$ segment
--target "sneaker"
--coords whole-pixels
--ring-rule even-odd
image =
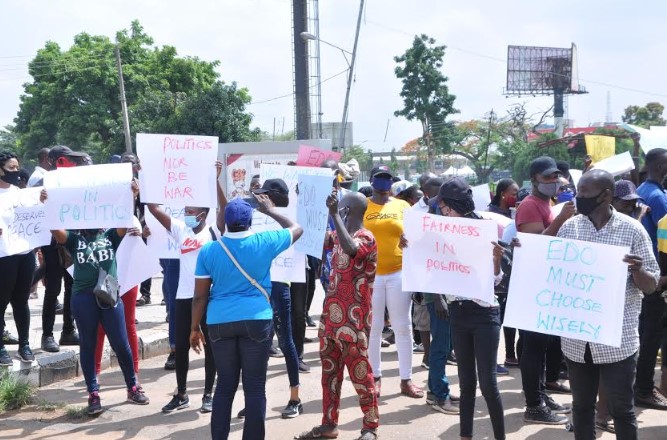
[[[285,357],[279,348],[272,345],[269,350],[269,356],[271,357],[280,358]]]
[[[637,406],[661,410],[667,410],[667,399],[654,387],[651,393],[647,395],[636,393],[634,399]]]
[[[547,395],[544,400],[546,405],[547,406],[548,406],[551,411],[556,414],[567,414],[571,412],[571,408],[568,406],[561,405],[553,400],[554,399]]]
[[[459,415],[460,411],[459,407],[452,404],[451,400],[448,398],[444,400],[438,400],[434,402],[431,406],[433,410],[446,414],[455,415]]]
[[[175,359],[175,352],[170,352],[166,361],[164,365],[164,369],[167,370],[175,370],[176,366]]]
[[[312,318],[311,317],[307,315],[306,318],[306,323],[308,327],[316,327],[316,325]]]
[[[429,365],[427,361],[423,361],[421,364],[421,367],[428,370],[429,369]]]
[[[0,347],[0,365],[5,365],[5,366],[9,365],[9,366],[13,365],[13,362],[7,351],[3,346],[1,349]]]
[[[427,405],[431,405],[435,404],[438,399],[435,396],[432,392],[428,391],[427,390],[426,397],[426,401]]]
[[[500,376],[509,375],[509,370],[501,365],[497,365],[496,374]]]
[[[212,403],[213,399],[211,394],[204,394],[202,398],[202,402],[201,411],[203,413],[208,413],[212,412]]]
[[[65,331],[61,332],[61,335],[59,341],[59,345],[66,346],[79,346],[79,336],[76,330],[71,331]]]
[[[58,302],[55,307],[55,314],[60,315],[64,313],[64,307],[62,303]]]
[[[304,373],[310,373],[310,366],[309,366],[302,361],[304,360],[299,360],[299,372]]]
[[[245,408],[238,412],[237,416],[239,419],[244,419],[245,417],[246,412]]]
[[[454,352],[455,351],[451,351],[448,357],[447,361],[447,365],[449,365],[456,366],[457,364],[456,356]]]
[[[41,341],[41,348],[43,351],[52,353],[59,352],[60,350],[59,344],[57,344],[53,336],[51,335],[49,336],[42,336]]]
[[[283,419],[294,418],[298,416],[303,413],[303,407],[301,402],[299,399],[298,401],[290,400],[285,408],[282,410],[281,414]]]
[[[103,411],[102,409],[101,402],[98,392],[93,392],[89,394],[87,412],[88,415],[91,416],[97,415]]]
[[[424,348],[422,344],[413,344],[413,353],[424,353]]]
[[[151,303],[150,297],[142,295],[137,299],[136,304],[136,306],[143,306]]]
[[[127,401],[133,403],[140,405],[146,405],[150,403],[150,401],[146,395],[141,387],[134,385],[127,393]]]
[[[533,407],[527,407],[524,414],[524,422],[534,424],[557,425],[563,425],[568,423],[568,418],[563,415],[553,413],[548,406],[547,407],[544,403],[539,406]]]
[[[171,401],[162,408],[162,413],[169,413],[189,407],[189,397],[186,395],[181,398],[177,394],[172,397]],[[202,411],[203,409],[203,403],[202,405]],[[206,398],[206,395],[203,397]]]
[[[28,345],[25,345],[18,348],[18,355],[19,359],[23,362],[32,362],[36,359],[32,351]]]
[[[361,436],[356,439],[357,440],[376,440],[378,437],[377,432],[373,430],[367,429],[363,429],[361,432]]]
[[[7,330],[6,329],[3,333],[2,338],[3,345],[18,345],[19,341],[16,337],[15,337]]]

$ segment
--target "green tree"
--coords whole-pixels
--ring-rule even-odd
[[[245,109],[251,98],[246,89],[238,88],[235,83],[228,85],[218,79],[218,61],[209,62],[193,57],[179,57],[173,46],[154,47],[152,38],[145,33],[139,22],[133,21],[129,30],[117,32],[115,43],[107,37],[82,33],[75,36],[73,45],[64,51],[55,42],[47,42],[28,65],[32,81],[25,84],[19,111],[15,120],[17,134],[24,154],[32,157],[39,148],[60,143],[88,151],[97,160],[106,161],[109,155],[124,151],[124,139],[118,81],[114,51],[117,43],[121,55],[128,108],[132,132],[157,132],[179,134],[203,134],[217,136],[223,141],[243,141],[256,139],[258,131],[249,129],[253,118]]]
[[[7,150],[11,151],[18,152],[18,139],[14,131],[14,127],[12,125],[8,125],[0,129],[0,150]]]
[[[523,144],[517,152],[512,173],[513,178],[521,187],[522,181],[530,179],[529,170],[531,162],[536,158],[542,156],[549,156],[557,160],[564,160],[569,162],[571,160],[567,145],[563,142],[545,147],[537,146],[542,142],[549,140],[556,139],[556,134],[550,133],[541,135],[537,140],[529,143]]]
[[[666,120],[662,117],[664,110],[664,106],[657,102],[649,102],[643,107],[634,105],[626,107],[624,111],[624,115],[622,117],[623,122],[641,127],[648,128],[651,126],[662,126],[666,125]]]
[[[344,153],[342,159],[345,163],[346,162],[352,159],[356,159],[359,164],[360,170],[363,171],[370,172],[373,166],[373,160],[372,151],[370,150],[365,151],[362,146],[358,145],[354,145],[344,149]]]
[[[414,38],[413,45],[403,55],[393,58],[398,65],[395,69],[396,77],[401,80],[403,85],[400,95],[403,100],[403,108],[394,112],[395,117],[402,116],[410,121],[417,120],[422,124],[422,133],[423,145],[426,150],[429,168],[434,170],[434,162],[436,155],[446,151],[452,132],[452,125],[445,119],[451,115],[459,112],[454,107],[455,95],[450,94],[447,84],[448,79],[441,71],[446,46],[442,45],[438,46],[434,39],[423,34]]]
[[[393,147],[390,153],[390,162],[388,166],[389,166],[391,170],[393,175],[396,176],[398,173],[400,167],[396,154],[396,149],[394,148]]]

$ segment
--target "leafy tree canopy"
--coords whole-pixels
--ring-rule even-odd
[[[664,110],[664,106],[657,102],[649,102],[644,107],[635,105],[626,107],[624,111],[624,115],[622,117],[623,122],[646,128],[653,126],[662,126],[666,125],[666,120],[662,117]]]
[[[29,72],[33,79],[25,84],[19,111],[15,120],[20,154],[31,159],[41,147],[61,144],[87,151],[97,160],[106,161],[110,155],[124,151],[124,139],[117,70],[114,51],[117,42],[122,60],[127,103],[133,137],[137,132],[211,135],[220,137],[221,142],[254,140],[259,132],[249,129],[253,117],[245,110],[251,99],[247,90],[221,81],[217,72],[218,61],[208,62],[195,57],[179,57],[173,46],[154,47],[152,38],[146,34],[138,21],[133,21],[129,30],[117,32],[115,43],[107,37],[82,33],[75,36],[73,45],[65,51],[55,42],[47,42],[29,64]]]

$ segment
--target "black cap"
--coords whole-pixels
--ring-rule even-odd
[[[543,156],[535,159],[531,162],[530,169],[530,175],[531,177],[537,174],[539,174],[546,177],[555,173],[563,174],[558,168],[556,161],[552,158],[547,156]]]
[[[276,192],[281,194],[288,195],[289,194],[289,190],[284,180],[280,179],[267,179],[263,184],[261,188],[253,191],[254,194],[264,194],[270,192]]]
[[[466,200],[472,198],[472,190],[469,184],[461,177],[455,177],[444,182],[440,189],[436,200]]]
[[[68,147],[61,145],[52,147],[49,151],[49,155],[48,153],[49,160],[54,161],[61,157],[65,156],[74,157],[85,157],[89,154],[82,152],[75,152]]]
[[[372,178],[381,175],[386,175],[391,178],[393,178],[393,175],[390,168],[386,165],[380,165],[373,168],[370,173],[370,177]]]

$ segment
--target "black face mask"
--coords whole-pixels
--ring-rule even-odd
[[[4,174],[0,177],[1,180],[12,185],[18,186],[20,179],[19,171],[11,171],[5,170],[3,169]]]
[[[586,198],[579,196],[576,197],[576,208],[578,213],[588,217],[602,202],[597,199],[603,194],[604,190],[595,196]]]

